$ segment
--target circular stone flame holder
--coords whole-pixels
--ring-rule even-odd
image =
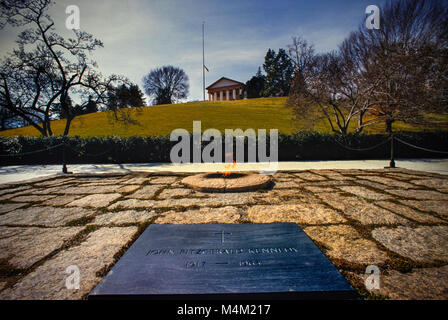
[[[195,190],[203,192],[245,192],[268,188],[272,183],[270,176],[253,173],[234,172],[229,175],[224,177],[222,173],[203,173],[187,177],[182,180],[182,183]]]

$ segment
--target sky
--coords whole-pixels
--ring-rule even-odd
[[[324,52],[335,50],[341,42],[351,31],[355,31],[366,18],[365,9],[370,4],[382,5],[384,0],[313,0],[135,0],[57,0],[48,12],[55,22],[56,31],[68,37],[71,33],[65,28],[66,6],[77,5],[80,10],[80,29],[92,34],[104,42],[104,48],[100,48],[93,52],[93,57],[97,61],[99,70],[105,75],[116,74],[124,75],[142,88],[142,78],[153,69],[166,65],[172,65],[184,69],[189,78],[190,91],[187,101],[202,100],[202,23],[205,22],[205,64],[209,70],[206,74],[206,87],[223,76],[242,82],[248,81],[262,65],[267,49],[287,48],[292,36],[301,36],[314,45],[317,52]],[[17,46],[15,42],[18,32],[17,28],[7,27],[0,31],[0,55],[3,56]]]

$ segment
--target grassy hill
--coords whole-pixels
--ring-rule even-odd
[[[293,123],[291,110],[284,106],[286,98],[260,98],[225,102],[194,102],[171,105],[154,106],[141,108],[141,113],[134,109],[132,111],[132,117],[136,122],[132,124],[124,125],[123,123],[114,121],[111,112],[104,112],[84,115],[74,118],[70,130],[70,135],[83,137],[96,136],[167,136],[176,128],[184,128],[191,131],[193,120],[202,120],[202,129],[215,128],[224,133],[224,129],[229,128],[277,129],[281,132],[287,134],[304,127],[305,123]],[[29,126],[21,128],[2,131],[0,135],[5,136],[37,136],[41,134],[34,128]],[[428,115],[433,118],[435,125],[430,129],[443,129],[448,130],[448,116],[443,117],[439,116]],[[62,134],[66,120],[57,120],[52,122],[52,129],[55,135]],[[394,130],[411,131],[420,131],[423,129],[400,123],[394,123]],[[326,121],[322,120],[315,123],[313,130],[321,132],[331,132]],[[369,128],[366,132],[375,133],[384,133],[384,125]]]

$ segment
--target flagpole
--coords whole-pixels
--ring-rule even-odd
[[[203,78],[203,99],[205,102],[205,51],[204,34],[204,28],[205,22],[203,22],[202,25],[202,35],[203,53],[203,64],[202,68]]]

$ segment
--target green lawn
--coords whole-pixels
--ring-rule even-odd
[[[136,123],[125,125],[123,123],[114,121],[110,112],[104,112],[79,116],[73,120],[70,131],[70,135],[83,137],[96,136],[167,136],[176,128],[183,128],[191,131],[193,120],[202,120],[202,129],[215,128],[224,133],[224,129],[248,128],[259,129],[277,129],[281,132],[287,134],[304,127],[304,122],[293,123],[291,110],[284,106],[286,98],[260,98],[225,102],[195,102],[170,105],[165,105],[146,107],[141,108],[141,112],[132,109],[132,116]],[[34,128],[30,126],[21,128],[2,131],[0,135],[7,136],[40,136],[39,132]],[[448,129],[448,117],[432,116],[436,125],[430,129]],[[54,134],[62,134],[66,120],[58,120],[51,123]],[[418,128],[402,123],[394,123],[394,130],[409,131],[419,131],[423,128]],[[321,132],[330,132],[328,124],[323,120],[315,123],[314,130]],[[384,133],[384,124],[369,128],[366,132],[375,133]]]

